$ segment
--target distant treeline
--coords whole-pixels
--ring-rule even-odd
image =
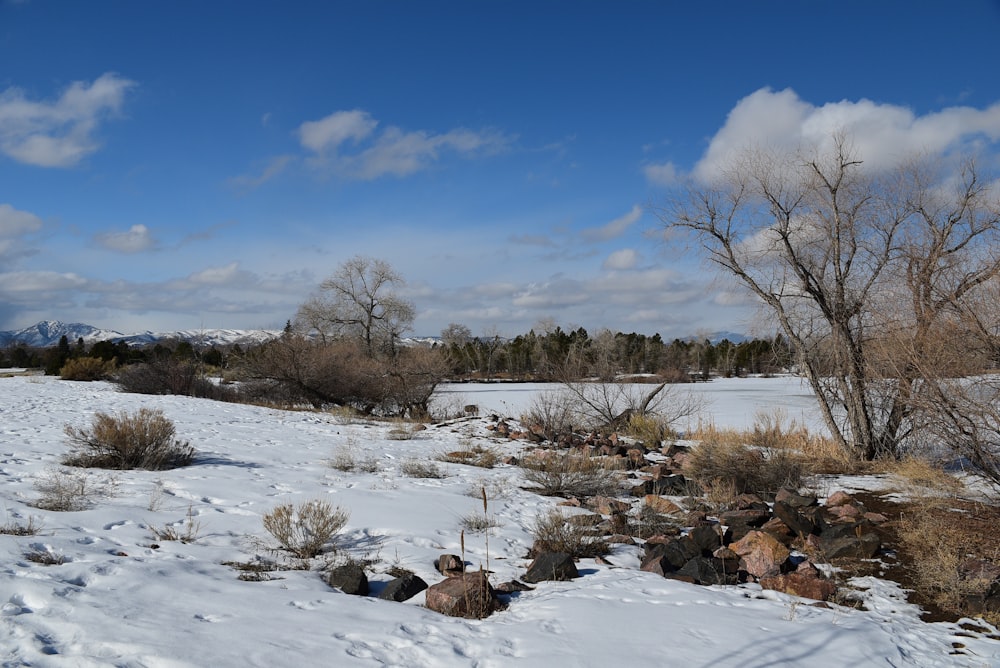
[[[624,375],[650,374],[681,382],[717,375],[728,376],[777,373],[791,366],[792,352],[780,335],[772,339],[756,339],[733,343],[727,339],[714,343],[707,339],[677,339],[665,343],[659,334],[615,333],[604,330],[592,337],[583,327],[568,332],[558,327],[549,332],[538,334],[533,331],[513,338],[460,336],[447,337],[432,346],[445,356],[450,376],[456,379],[527,379],[539,381],[559,381],[569,376],[611,379]],[[237,345],[199,349],[187,341],[163,341],[151,346],[131,347],[123,342],[101,341],[88,346],[81,339],[71,344],[64,335],[56,347],[38,348],[16,343],[0,351],[0,367],[44,368],[47,374],[56,375],[69,359],[88,357],[115,362],[117,367],[169,357],[184,360],[196,360],[208,366],[227,368],[235,366],[249,350]]]
[[[457,341],[446,336],[443,344],[453,376],[471,379],[489,379],[504,378],[556,381],[571,377],[592,377],[610,380],[625,375],[653,374],[678,382],[707,377],[712,374],[727,376],[776,373],[791,366],[792,355],[783,338],[757,339],[734,343],[726,339],[713,344],[709,339],[663,341],[659,334],[615,333],[605,330],[592,337],[583,327],[567,332],[556,326],[551,332],[539,334],[533,331],[510,339],[499,337],[460,337]]]

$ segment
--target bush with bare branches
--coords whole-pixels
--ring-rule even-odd
[[[188,443],[175,440],[175,425],[158,409],[141,408],[134,414],[123,411],[115,415],[99,412],[95,414],[90,429],[66,425],[65,431],[75,451],[64,459],[65,465],[123,470],[130,469],[162,470],[190,465],[194,456],[194,450]]]

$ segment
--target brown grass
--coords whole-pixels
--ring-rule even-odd
[[[523,476],[530,490],[546,496],[573,497],[580,498],[604,495],[614,495],[621,487],[622,479],[616,463],[603,457],[590,457],[586,454],[569,451],[536,451],[522,458]]]
[[[557,509],[553,509],[536,519],[533,528],[534,540],[531,557],[546,552],[560,552],[569,554],[575,558],[584,558],[605,555],[610,549],[608,543],[591,528],[573,522],[565,515]]]

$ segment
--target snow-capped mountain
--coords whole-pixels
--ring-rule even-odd
[[[124,342],[131,346],[142,346],[164,340],[178,340],[187,341],[198,347],[223,346],[237,344],[244,346],[260,343],[280,335],[281,331],[261,330],[240,330],[222,329],[188,330],[155,333],[149,331],[141,333],[125,334],[112,330],[102,329],[81,323],[64,323],[57,321],[43,321],[21,330],[0,332],[0,346],[21,343],[34,347],[48,347],[57,345],[62,336],[66,336],[71,345],[82,338],[85,344],[92,344],[101,341]]]

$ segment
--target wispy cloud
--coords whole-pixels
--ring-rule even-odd
[[[442,153],[449,152],[466,158],[503,151],[513,139],[493,129],[474,131],[460,127],[440,134],[423,130],[407,131],[391,125],[376,133],[379,122],[364,110],[337,111],[317,121],[309,121],[299,125],[298,134],[301,146],[312,154],[309,161],[314,167],[331,169],[342,176],[362,180],[373,180],[385,176],[403,177],[427,168],[440,159]]]
[[[635,223],[640,219],[643,213],[642,207],[638,205],[634,205],[629,212],[619,217],[600,227],[586,229],[581,232],[582,237],[587,241],[596,242],[602,242],[611,240],[622,235]]]
[[[639,261],[639,253],[633,249],[622,249],[611,253],[602,265],[605,270],[627,270],[634,269],[637,265]]]
[[[982,110],[969,107],[952,107],[920,116],[902,106],[876,103],[870,100],[844,101],[815,106],[803,100],[791,89],[779,91],[763,88],[740,100],[730,112],[724,125],[713,137],[705,154],[694,169],[695,177],[709,180],[737,153],[753,145],[778,151],[828,147],[835,133],[843,132],[849,135],[853,145],[867,165],[874,168],[885,167],[912,153],[938,154],[982,140],[993,142],[1000,140],[1000,102]]]
[[[126,232],[108,232],[100,234],[95,237],[98,244],[105,249],[128,254],[137,253],[152,249],[157,244],[149,229],[145,225],[137,224],[130,227]]]
[[[263,168],[256,174],[252,174],[241,175],[228,179],[228,184],[235,189],[242,191],[250,191],[262,185],[283,172],[296,158],[291,155],[280,155],[274,157],[267,161]]]
[[[673,163],[668,161],[664,163],[649,163],[644,165],[642,169],[647,181],[654,185],[665,186],[671,186],[676,184],[679,180],[680,174],[677,168]]]
[[[99,123],[107,117],[120,111],[126,94],[136,83],[112,73],[106,73],[91,83],[75,81],[56,100],[46,102],[29,100],[21,89],[12,87],[0,93],[0,152],[19,162],[44,167],[72,167],[99,148],[100,144],[94,135]]]

